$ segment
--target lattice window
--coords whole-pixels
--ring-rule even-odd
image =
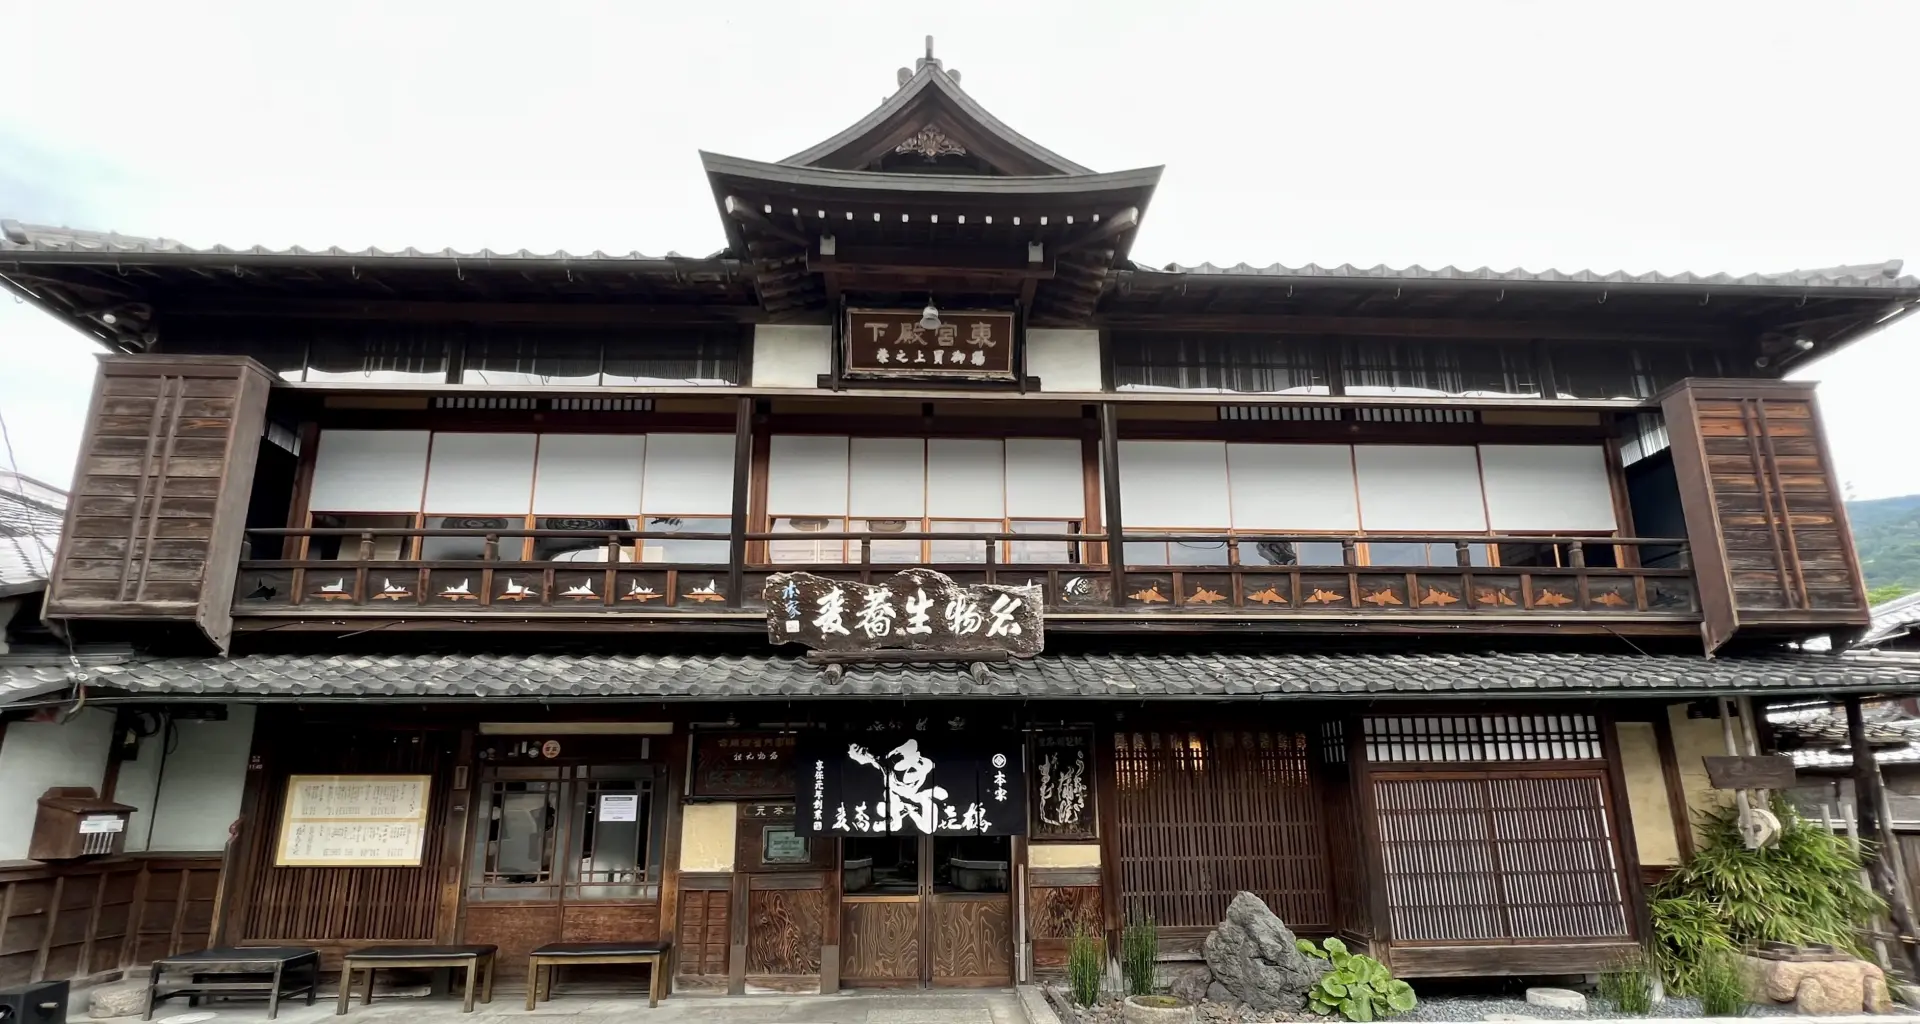
[[[1309,931],[1326,929],[1330,922],[1325,840],[1318,793],[1309,772],[1308,734],[1262,730],[1218,731],[1125,731],[1115,735],[1119,879],[1127,912],[1150,914],[1161,927],[1211,928],[1221,920],[1234,894],[1244,890],[1260,896],[1291,926]]]
[[[1355,410],[1357,419],[1363,422],[1434,423],[1477,423],[1478,413],[1474,410],[1445,408],[1373,407],[1362,407]]]
[[[1545,777],[1497,773],[1464,775],[1380,776],[1374,782],[1390,928],[1394,942],[1440,942],[1625,938],[1629,934],[1624,892],[1600,770]]]
[[[1536,761],[1541,760],[1593,760],[1603,757],[1599,727],[1595,716],[1578,714],[1549,715],[1427,716],[1370,717],[1364,720],[1367,758],[1375,763]]]
[[[1286,405],[1237,405],[1218,407],[1218,419],[1234,421],[1295,421],[1299,422],[1338,421],[1342,419],[1342,411],[1339,407]]]
[[[1346,740],[1343,721],[1335,720],[1323,722],[1321,728],[1322,760],[1329,764],[1344,764],[1347,760]]]

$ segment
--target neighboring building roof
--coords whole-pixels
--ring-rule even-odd
[[[1853,646],[1857,648],[1869,648],[1879,646],[1906,636],[1920,629],[1920,591],[1875,606],[1870,609],[1871,622],[1868,631]]]
[[[449,248],[422,250],[411,247],[400,250],[384,250],[372,247],[350,250],[335,246],[318,250],[301,247],[273,248],[257,245],[241,248],[218,245],[198,248],[173,239],[22,223],[14,220],[0,220],[0,253],[56,253],[78,255],[98,255],[105,258],[129,256],[210,257],[267,257],[295,262],[320,260],[462,262],[477,265],[497,261],[513,263],[540,262],[586,263],[600,261],[635,263],[705,262],[719,257],[691,258],[670,250],[665,256],[651,256],[635,251],[614,255],[597,250],[580,255],[562,250],[538,254],[524,249],[503,253],[488,249],[461,251]]]
[[[1395,268],[1383,265],[1322,267],[1314,263],[1294,268],[1277,263],[1258,268],[1244,263],[1233,266],[1167,264],[1160,269],[1136,268],[1141,274],[1166,273],[1200,276],[1384,282],[1484,282],[1504,284],[1551,284],[1645,286],[1819,289],[1877,289],[1920,291],[1920,277],[1901,275],[1903,261],[1890,260],[1883,263],[1854,265],[1777,273],[1676,273],[1578,270],[1574,271],[1513,269],[1499,272],[1488,267],[1466,269],[1450,265],[1433,270],[1419,265]]]
[[[829,698],[1228,699],[1559,696],[1685,696],[1738,691],[1818,692],[1920,692],[1920,657],[1791,654],[1711,658],[1675,655],[1522,652],[1438,653],[1305,653],[1145,650],[1132,652],[1052,654],[1004,664],[852,664],[835,673],[790,653],[667,653],[256,653],[228,659],[133,657],[88,668],[94,700],[112,692],[138,699],[199,698],[308,702],[333,699],[458,700],[673,700]],[[68,665],[51,660],[41,665],[0,663],[0,704],[44,693],[66,678]]]
[[[1845,708],[1825,704],[1813,707],[1780,709],[1770,712],[1767,717],[1774,730],[1777,746],[1792,757],[1797,767],[1805,768],[1849,767],[1853,764],[1852,742]],[[1862,704],[1863,724],[1876,761],[1885,764],[1920,762],[1920,721],[1898,702],[1874,702]]]
[[[8,470],[0,470],[0,597],[40,590],[45,586],[53,561],[64,519],[67,496],[64,491]]]

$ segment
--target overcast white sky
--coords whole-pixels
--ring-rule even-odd
[[[836,132],[881,102],[929,32],[972,96],[1028,137],[1096,170],[1168,165],[1133,255],[1144,262],[1409,264],[1612,270],[1773,271],[1910,257],[1920,273],[1920,134],[1912,115],[1920,2],[1374,3],[1103,0],[1097,3],[731,2],[181,3],[0,0],[8,86],[0,110],[0,217],[178,238],[189,243],[711,253],[724,244],[695,150],[777,160]],[[1842,473],[1859,498],[1920,492],[1915,420],[1920,316],[1813,368]],[[63,486],[69,480],[92,368],[86,340],[29,308],[0,298],[0,405],[21,471]]]

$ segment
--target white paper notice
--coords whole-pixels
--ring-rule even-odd
[[[117,816],[90,816],[82,819],[79,826],[79,834],[119,833],[125,829],[125,819]]]
[[[601,794],[599,801],[598,821],[602,823],[615,822],[637,822],[638,794],[628,794]]]

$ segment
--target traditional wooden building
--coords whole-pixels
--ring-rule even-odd
[[[497,942],[509,978],[530,946],[559,939],[674,938],[683,991],[1003,984],[1060,969],[1069,937],[1151,915],[1171,957],[1189,951],[1238,890],[1256,892],[1303,935],[1343,935],[1410,977],[1593,971],[1644,935],[1643,881],[1688,855],[1688,808],[1710,799],[1699,756],[1724,751],[1717,699],[1915,692],[1920,664],[1792,650],[1790,642],[1864,629],[1867,608],[1812,385],[1783,375],[1920,307],[1920,283],[1891,264],[1748,276],[1142,264],[1131,257],[1160,169],[1093,172],[1025,138],[979,107],[929,54],[879,109],[823,143],[779,162],[702,156],[726,247],[713,257],[216,248],[7,222],[0,238],[0,284],[106,344],[45,614],[63,641],[53,657],[0,660],[9,749],[37,750],[35,784],[88,785],[136,809],[120,859],[17,869],[0,920],[0,978],[81,973],[197,943]],[[164,853],[163,870],[113,868]]]

